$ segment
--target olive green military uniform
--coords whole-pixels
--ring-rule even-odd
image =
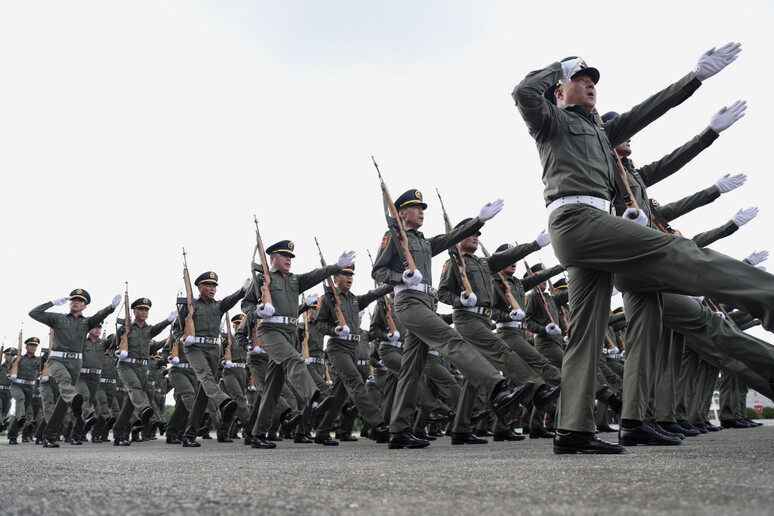
[[[193,319],[196,332],[196,341],[185,349],[188,362],[196,375],[199,385],[193,407],[189,415],[188,426],[185,432],[185,437],[195,438],[207,407],[207,402],[210,398],[218,407],[229,398],[219,387],[216,378],[218,367],[221,360],[220,343],[220,324],[224,314],[234,307],[238,301],[244,297],[245,291],[240,288],[237,292],[220,300],[205,301],[201,296],[194,300],[193,304],[194,310]],[[187,305],[182,305],[179,318],[182,322],[188,314]]]
[[[330,265],[302,274],[289,273],[287,277],[273,267],[269,272],[271,279],[269,288],[275,310],[274,316],[261,322],[257,331],[261,347],[268,355],[269,360],[259,409],[252,435],[262,435],[267,433],[275,413],[276,405],[280,397],[286,377],[302,400],[304,409],[319,398],[320,392],[306,365],[297,350],[297,338],[298,300],[301,291],[307,291],[341,269],[336,265]],[[260,290],[263,280],[261,276],[257,285],[253,287],[242,302],[242,311],[246,314],[255,314],[256,306],[259,302],[255,292]]]
[[[10,373],[10,368],[5,361],[5,357],[2,357],[3,362],[0,365],[0,428],[3,427],[10,411],[11,402],[12,398],[11,393],[11,388],[12,382],[8,376]]]
[[[179,344],[178,358],[179,362],[175,364],[169,362],[169,357],[173,343],[182,334],[182,330],[176,325],[172,336],[165,342],[162,355],[168,358],[169,365],[168,382],[174,390],[175,406],[167,424],[166,435],[169,440],[180,440],[183,436],[187,425],[187,421],[194,404],[198,384],[196,375],[188,362],[185,346]]]
[[[561,370],[564,353],[563,348],[563,335],[568,331],[563,324],[553,296],[545,292],[541,293],[533,290],[526,297],[524,308],[525,314],[524,327],[534,334],[534,347],[550,361],[550,363]],[[547,333],[546,327],[551,321],[549,314],[555,324],[562,328],[562,334],[552,335]]]
[[[91,328],[95,327],[116,309],[111,306],[104,308],[89,318],[82,315],[76,317],[71,314],[51,313],[45,312],[54,305],[50,302],[46,302],[30,311],[29,315],[35,320],[50,327],[54,330],[54,341],[48,360],[50,375],[56,382],[60,395],[56,405],[48,421],[44,439],[53,440],[60,434],[64,417],[68,407],[72,402],[77,393],[75,388],[82,364],[82,355],[85,336]]]
[[[323,396],[327,396],[330,392],[330,386],[326,383],[325,378],[324,341],[324,336],[315,328],[313,320],[309,320],[305,327],[303,321],[299,322],[300,333],[299,336],[299,354],[301,351],[301,342],[303,341],[305,328],[307,328],[309,333],[308,345],[309,353],[309,357],[305,359],[308,370],[319,390]]]
[[[154,404],[148,395],[146,388],[148,380],[148,369],[151,354],[156,352],[165,342],[152,343],[152,339],[163,331],[171,323],[166,319],[154,325],[146,324],[141,326],[135,321],[130,323],[128,335],[128,354],[126,358],[118,358],[117,372],[124,386],[126,393],[120,412],[114,427],[114,436],[116,440],[123,439],[128,440],[133,422],[132,417],[135,410],[141,411],[148,407],[153,408]],[[124,325],[116,331],[115,342],[119,342],[126,329]]]
[[[317,435],[329,433],[348,396],[352,399],[364,423],[374,427],[385,421],[377,406],[366,392],[365,383],[357,367],[359,356],[358,344],[361,338],[359,322],[361,310],[366,308],[369,304],[392,291],[392,285],[383,285],[363,295],[356,295],[351,292],[345,293],[336,289],[335,295],[339,298],[342,313],[351,333],[346,336],[340,336],[335,333],[338,322],[330,292],[323,297],[314,325],[320,333],[330,336],[326,349],[326,354],[338,373],[330,393],[334,396],[334,402],[318,427]],[[367,371],[367,357],[365,366]]]
[[[516,385],[529,381],[535,383],[530,399],[545,382],[530,366],[489,328],[495,296],[491,279],[491,275],[511,265],[528,254],[539,249],[539,244],[533,243],[521,245],[493,254],[488,258],[477,257],[466,253],[462,254],[472,291],[477,296],[477,306],[467,307],[461,303],[461,294],[464,290],[456,262],[452,258],[445,263],[439,284],[438,297],[440,301],[453,307],[453,322],[460,335],[464,338],[498,370]],[[463,385],[457,416],[454,421],[453,431],[457,433],[465,433],[470,431],[469,415],[479,394],[466,375],[466,381]],[[509,429],[506,423],[499,418],[495,424],[495,431],[505,431]]]
[[[97,393],[97,409],[99,416],[92,434],[97,436],[104,441],[106,441],[109,433],[118,417],[120,409],[114,411],[114,406],[117,405],[117,379],[118,375],[117,368],[117,359],[109,354],[103,354],[102,373],[100,379],[99,389]]]
[[[553,206],[548,220],[555,254],[569,272],[571,325],[573,329],[563,363],[563,388],[559,406],[559,429],[585,432],[594,432],[593,404],[596,372],[606,325],[614,272],[625,273],[654,283],[653,291],[681,290],[687,293],[707,295],[722,302],[734,304],[761,318],[766,328],[774,329],[774,277],[717,252],[698,248],[693,241],[661,233],[604,211],[605,203],[614,199],[616,167],[611,157],[611,149],[690,96],[702,83],[691,73],[621,116],[600,126],[579,106],[557,107],[543,97],[544,92],[563,77],[562,65],[557,62],[544,69],[530,73],[514,90],[513,96],[531,134],[536,141],[544,168],[544,195],[547,205],[555,201],[565,205]],[[569,203],[570,196],[592,196],[603,209],[584,203]],[[708,274],[712,276],[712,281],[705,281]]]
[[[76,385],[76,392],[83,397],[83,402],[81,414],[81,418],[76,419],[73,428],[71,438],[81,439],[85,438],[84,432],[85,420],[95,417],[96,409],[96,398],[99,387],[102,370],[104,351],[104,343],[99,337],[92,341],[87,335],[84,340],[83,353],[83,357],[80,372]],[[96,424],[96,418],[91,422]]]
[[[244,333],[236,333],[233,335],[231,348],[231,360],[233,367],[224,366],[222,374],[222,381],[224,390],[228,395],[232,399],[237,402],[237,409],[234,417],[238,418],[242,425],[246,425],[249,418],[249,413],[246,400],[245,391],[247,383],[247,351],[248,341]]]
[[[406,329],[400,373],[390,423],[390,433],[397,434],[412,427],[411,419],[416,412],[419,386],[429,347],[437,351],[456,365],[476,389],[487,399],[505,379],[476,349],[438,317],[434,310],[433,290],[430,282],[432,278],[431,261],[433,257],[478,231],[484,224],[478,217],[448,233],[426,239],[422,233],[413,229],[407,229],[408,247],[417,268],[422,273],[422,283],[414,287],[408,287],[402,280],[402,274],[406,268],[399,245],[390,231],[386,233],[373,267],[372,277],[379,282],[396,286],[395,313]]]
[[[10,392],[15,402],[15,418],[8,431],[8,440],[16,439],[20,429],[24,430],[24,425],[28,422],[33,422],[27,415],[32,415],[31,407],[34,388],[37,382],[38,375],[40,364],[40,358],[36,356],[30,356],[25,353],[22,356],[15,359],[19,363],[17,375],[16,379],[11,380]]]

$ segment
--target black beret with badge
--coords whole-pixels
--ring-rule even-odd
[[[207,271],[196,278],[194,283],[196,287],[202,284],[214,284],[216,287],[218,284],[218,277],[216,273],[212,271]]]

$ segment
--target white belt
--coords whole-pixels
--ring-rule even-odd
[[[122,362],[134,364],[144,365],[148,365],[148,360],[146,359],[124,358],[119,358],[119,361]]]
[[[233,366],[237,368],[243,368],[243,369],[247,367],[247,365],[246,363],[238,362],[233,362]]]
[[[430,355],[437,356],[435,357],[439,357],[441,356],[440,352],[433,350],[429,350],[428,353]]]
[[[67,352],[57,351],[50,351],[50,356],[61,358],[74,359],[82,359],[82,353]]]
[[[281,316],[274,316],[262,319],[261,320],[262,323],[273,323],[286,324],[294,326],[297,324],[297,318],[293,317]]]
[[[105,378],[101,378],[99,383],[114,384],[116,383],[116,379]]]
[[[398,348],[402,348],[403,346],[403,342],[401,341],[391,341],[387,340],[389,341],[380,341],[380,344],[383,344],[391,346]]]
[[[331,336],[331,338],[341,340],[353,341],[358,342],[360,341],[360,335],[346,334],[348,335],[340,336]]]
[[[169,366],[171,367],[184,368],[188,368],[190,367],[189,363],[182,363],[174,364],[170,363]]]
[[[97,369],[81,368],[80,371],[81,374],[101,374],[102,370],[101,369]]]
[[[358,366],[367,366],[368,364],[368,360],[358,360],[357,363]]]
[[[17,378],[12,380],[14,383],[26,385],[34,385],[36,384],[36,380],[26,380]]]
[[[316,358],[310,357],[304,360],[306,364],[323,364],[325,363],[323,358]]]
[[[431,294],[431,295],[435,293],[435,289],[430,285],[419,283],[421,284],[416,285],[412,285],[400,284],[394,286],[394,290],[395,294],[405,290],[414,290],[422,292]]]
[[[454,308],[454,311],[465,311],[483,315],[487,317],[491,316],[492,311],[491,308],[485,307],[477,306],[475,307],[470,307]]]
[[[517,321],[511,321],[509,322],[500,322],[496,323],[496,327],[497,329],[504,328],[522,328],[522,323]]]
[[[551,202],[546,208],[549,215],[558,208],[565,205],[582,203],[590,205],[603,211],[609,214],[611,210],[611,202],[604,199],[596,197],[583,195],[579,195],[577,196],[572,196],[562,197]]]
[[[11,385],[0,385],[0,390],[10,390]]]
[[[218,337],[194,337],[194,343],[205,344],[220,344],[222,340]]]

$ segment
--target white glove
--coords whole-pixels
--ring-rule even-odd
[[[45,383],[49,381],[49,376],[41,376],[40,378],[40,382],[43,383]]]
[[[767,268],[763,265],[756,265],[756,268],[758,268],[763,271],[767,271]]]
[[[52,300],[51,303],[56,306],[60,306],[64,304],[71,299],[71,296],[67,296],[54,300]]]
[[[712,116],[709,126],[715,132],[720,133],[728,128],[745,115],[746,105],[746,101],[737,101],[727,107],[725,106]]]
[[[248,391],[253,392],[257,391],[257,387],[253,385],[251,385],[247,387],[247,389]]]
[[[540,232],[536,238],[536,242],[541,248],[546,246],[551,243],[551,238],[549,232],[548,234],[545,229]]]
[[[122,295],[119,294],[115,295],[111,302],[111,307],[114,308],[115,308],[120,304],[121,300],[121,296]]]
[[[618,347],[614,347],[614,348],[608,350],[608,354],[617,355],[620,351]]]
[[[226,360],[223,364],[225,368],[232,368],[236,367],[235,363],[229,360],[227,362]]]
[[[765,250],[760,251],[755,251],[745,258],[752,265],[757,265],[768,259],[769,252]]]
[[[741,186],[746,182],[747,176],[744,174],[739,174],[732,176],[729,174],[725,174],[714,183],[721,195],[722,194],[727,193]]]
[[[241,289],[243,291],[247,291],[250,287],[252,283],[252,278],[247,278],[244,283]]]
[[[256,308],[256,313],[259,318],[263,319],[268,318],[273,316],[275,312],[275,309],[271,303],[260,303]]]
[[[525,312],[521,309],[516,309],[511,311],[510,310],[509,317],[514,321],[519,321],[523,320],[525,316]]]
[[[395,330],[394,332],[390,333],[387,334],[387,337],[390,342],[396,342],[400,340],[401,335],[399,331]]]
[[[349,326],[345,324],[344,326],[339,326],[335,327],[334,331],[336,335],[341,337],[346,336],[350,334],[350,330]]]
[[[611,297],[614,297],[621,293],[620,292],[620,291],[614,287],[613,287],[611,295]]]
[[[463,306],[470,307],[474,307],[477,302],[477,296],[473,291],[469,295],[464,292],[460,296],[460,301]]]
[[[17,375],[15,374],[10,374],[9,377],[11,380],[15,380],[17,377]]]
[[[422,279],[422,274],[418,269],[413,271],[413,273],[407,269],[402,274],[402,280],[406,285],[411,286],[415,286],[421,283]]]
[[[747,209],[739,210],[732,218],[732,222],[740,227],[746,224],[756,217],[758,213],[758,207],[752,207]]]
[[[116,350],[116,355],[119,359],[123,359],[127,358],[128,354],[128,351],[126,350],[118,350],[117,352]]]
[[[168,360],[168,362],[174,365],[177,365],[180,361],[179,357],[169,357]]]
[[[356,255],[355,251],[346,251],[337,259],[337,267],[343,268],[354,264]]]
[[[725,314],[721,311],[716,311],[718,312],[713,312],[713,316],[714,315],[722,319],[726,319],[726,318]]]
[[[575,58],[561,63],[563,73],[563,77],[558,81],[562,84],[566,84],[570,82],[573,75],[582,69],[586,65],[583,59],[579,58]]]
[[[487,221],[491,219],[501,211],[504,205],[504,201],[502,199],[498,199],[490,203],[486,203],[481,209],[478,216],[481,221]]]
[[[307,365],[313,362],[314,359],[311,357],[308,358],[304,360],[304,362]]]
[[[249,347],[248,350],[250,354],[255,355],[260,354],[262,350],[263,349],[259,346],[254,346],[256,347]]]
[[[731,42],[717,49],[713,47],[700,56],[695,68],[695,75],[700,81],[704,81],[720,71],[736,59],[741,51],[741,43]]]
[[[552,335],[560,335],[561,333],[561,328],[557,325],[554,323],[549,323],[545,328],[547,334]]]
[[[640,209],[636,217],[634,217],[635,212],[635,208],[627,208],[623,214],[622,213],[622,218],[635,222],[641,225],[647,225],[648,219],[647,215],[646,215],[644,210]]]
[[[318,294],[314,293],[305,297],[305,303],[307,306],[311,306],[316,303],[319,298]]]
[[[563,343],[566,347],[567,344],[569,344],[569,336],[564,336],[563,339]]]
[[[189,336],[184,339],[183,343],[185,347],[192,345],[195,341],[195,337],[193,336]]]
[[[171,323],[174,322],[178,315],[177,311],[173,311],[168,315],[167,320],[167,321]]]

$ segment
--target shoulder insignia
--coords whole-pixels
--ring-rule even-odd
[[[380,249],[384,249],[387,245],[389,240],[388,238],[389,237],[385,235],[382,240],[380,245]]]

